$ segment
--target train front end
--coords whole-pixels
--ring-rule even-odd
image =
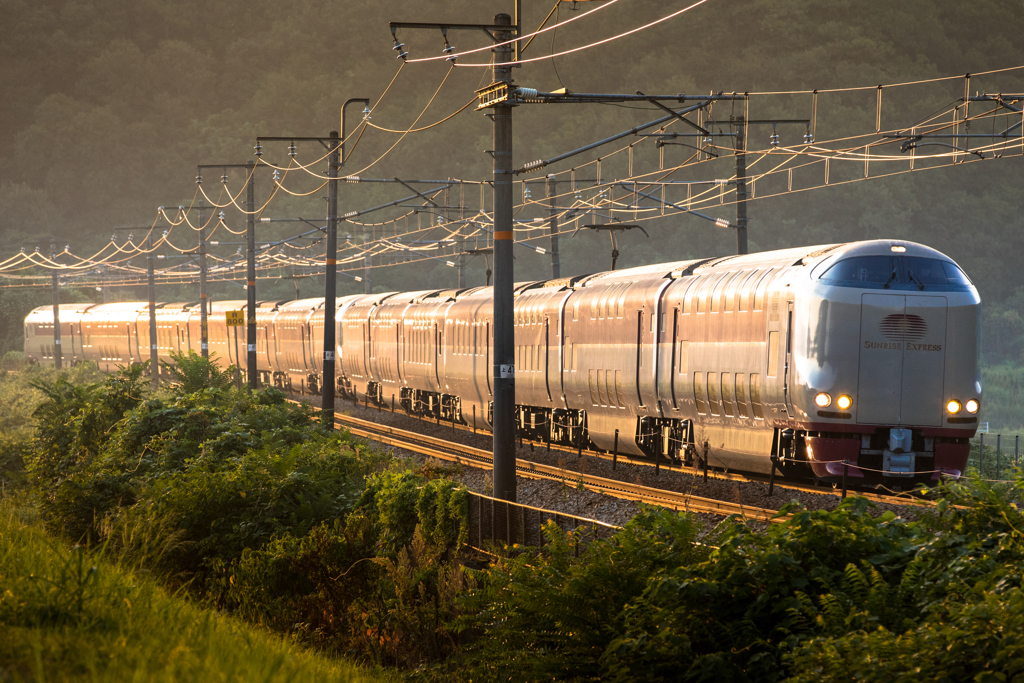
[[[979,367],[980,298],[974,286],[953,260],[929,247],[905,241],[871,241],[840,248],[810,265],[801,281],[795,283],[790,410],[793,446],[819,479],[836,482],[846,476],[849,481],[903,488],[919,483],[932,484],[943,476],[959,477],[966,470],[971,438],[976,433],[983,404]]]

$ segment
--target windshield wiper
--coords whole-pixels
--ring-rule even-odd
[[[894,268],[889,278],[885,283],[884,288],[890,288],[891,283],[897,278],[897,272],[895,268]]]
[[[908,277],[912,282],[916,282],[918,285],[920,291],[925,289],[924,283],[918,278],[914,275],[911,269],[907,270]]]

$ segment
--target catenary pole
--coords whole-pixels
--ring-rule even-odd
[[[155,312],[156,308],[153,242],[152,229],[147,240],[147,286],[148,302],[150,357],[150,372],[151,390],[156,391],[159,386],[159,367],[157,333],[157,328]]]
[[[200,329],[201,355],[204,359],[209,357],[208,329],[208,314],[207,265],[206,258],[207,252],[205,218],[204,208],[199,207],[199,250],[200,290]]]
[[[735,137],[736,153],[736,221],[737,254],[748,254],[747,233],[748,218],[747,213],[747,200],[748,196],[746,178],[745,129],[744,116],[739,116],[735,123],[737,133]]]
[[[322,424],[327,429],[334,429],[334,419],[336,375],[335,366],[336,332],[336,274],[338,203],[338,176],[341,163],[340,156],[340,137],[338,131],[331,131],[329,143],[330,153],[328,159],[328,205],[325,286],[323,357]]]
[[[556,197],[557,193],[556,188],[557,183],[555,174],[547,175],[546,187],[550,210],[549,225],[552,277],[557,280],[560,276],[559,238],[558,233],[559,228],[558,221],[558,213]]]
[[[246,339],[247,343],[247,357],[246,370],[249,389],[254,390],[258,389],[257,353],[256,298],[255,234],[255,219],[254,162],[250,161],[246,163],[247,183],[246,211],[247,265],[247,309],[246,313],[247,325]]]
[[[58,268],[51,269],[52,291],[53,323],[53,349],[54,365],[55,369],[60,370],[62,365],[61,330],[60,326],[59,309],[59,279]],[[56,260],[56,243],[51,241],[51,259]]]
[[[513,213],[512,180],[512,104],[506,101],[495,105],[492,110],[493,124],[493,155],[494,277],[493,302],[494,354],[493,379],[493,485],[495,498],[512,502],[516,501],[514,322],[513,313]],[[494,47],[493,82],[506,82],[511,91],[511,44]],[[495,16],[495,25],[510,28],[494,32],[498,44],[511,39],[511,16],[503,13]]]

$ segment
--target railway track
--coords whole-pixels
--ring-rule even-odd
[[[517,474],[524,477],[580,485],[589,490],[623,499],[681,510],[722,515],[737,515],[747,519],[762,521],[782,521],[776,518],[777,511],[679,493],[581,473],[552,466],[518,459],[516,464]],[[349,430],[353,435],[374,440],[398,448],[480,469],[492,469],[492,453],[484,450],[350,416],[341,415],[335,417],[336,424]]]
[[[935,506],[937,502],[924,499],[907,492],[881,493],[851,488],[847,491],[849,497],[858,496],[873,502],[929,508]],[[589,449],[578,449],[524,438],[519,443],[537,448],[549,448],[553,451],[582,455],[612,461],[613,455],[605,452]],[[797,483],[776,479],[774,486],[780,489],[805,492],[811,494],[841,496],[841,491],[836,488]],[[727,481],[768,483],[768,476],[756,476],[712,470],[707,473],[708,478]],[[461,424],[444,423],[399,411],[403,415],[421,422],[468,433],[487,434],[484,430]],[[656,467],[648,460],[635,458],[621,454],[617,456],[620,462],[645,467]],[[372,415],[373,407],[359,404],[359,408],[365,410]],[[668,471],[679,472],[681,468],[662,466]],[[387,408],[378,406],[377,412],[389,412]],[[365,421],[374,424],[372,420]]]

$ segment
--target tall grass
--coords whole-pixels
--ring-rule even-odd
[[[105,559],[102,549],[93,553],[79,546],[69,548],[47,537],[26,506],[10,498],[0,501],[0,634],[0,680],[23,681],[262,681],[370,681],[379,679],[346,663],[316,655],[246,623],[196,605],[183,597],[170,595],[153,583]]]

